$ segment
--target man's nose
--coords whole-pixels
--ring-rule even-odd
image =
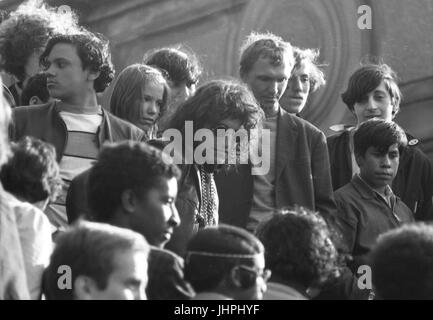
[[[289,85],[293,88],[292,90],[296,92],[302,91],[302,87],[301,80],[299,77],[295,77],[293,78],[292,78],[290,83]]]
[[[377,109],[377,105],[373,98],[374,97],[369,97],[368,101],[367,102],[367,109],[372,110]]]
[[[179,214],[177,209],[174,203],[173,203],[171,207],[172,213],[171,217],[170,218],[170,224],[175,227],[179,226],[181,222]]]
[[[391,158],[390,160],[389,155],[388,157],[387,155],[383,157],[382,160],[382,166],[386,167],[390,167],[391,165]]]

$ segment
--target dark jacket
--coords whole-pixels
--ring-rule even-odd
[[[276,175],[275,184],[275,201],[277,209],[286,206],[300,205],[313,210],[317,210],[325,216],[334,216],[336,208],[333,196],[329,166],[328,153],[325,135],[318,128],[306,121],[288,113],[280,108],[277,127],[276,156],[275,171]],[[245,228],[247,224],[252,204],[253,192],[253,178],[250,165],[238,165],[236,170],[220,173],[215,177],[220,201],[219,213],[221,222],[231,224]]]
[[[55,102],[51,102],[46,104],[35,106],[28,106],[18,107],[13,109],[13,124],[10,131],[11,140],[15,141],[25,136],[31,136],[53,144],[56,150],[58,163],[60,162],[67,143],[68,133],[66,125],[60,115]],[[100,148],[104,142],[115,142],[125,140],[146,141],[146,135],[142,130],[102,109],[102,122],[97,132],[98,142]]]
[[[414,212],[414,216],[416,220],[426,221],[433,219],[433,205],[432,201],[433,191],[433,172],[431,164],[427,157],[417,146],[418,140],[408,135],[408,146],[404,148],[400,157],[399,169],[392,185],[393,192]],[[350,182],[352,178],[352,165],[349,144],[349,131],[344,131],[335,135],[328,137],[328,146],[331,169],[332,181],[334,190],[338,189]]]

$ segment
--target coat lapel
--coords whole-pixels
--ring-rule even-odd
[[[296,156],[293,151],[296,150],[296,145],[297,137],[298,133],[296,129],[296,125],[292,118],[290,117],[294,117],[285,111],[280,107],[277,128],[276,155],[276,186],[278,183],[279,178],[283,171],[283,170],[290,160],[293,160]]]

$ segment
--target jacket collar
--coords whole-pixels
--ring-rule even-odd
[[[374,199],[379,194],[375,191],[357,174],[352,178],[352,179],[351,183],[364,199]],[[390,191],[392,196],[393,194],[391,188],[388,186],[389,193]]]

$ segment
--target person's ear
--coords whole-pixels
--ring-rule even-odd
[[[136,201],[136,196],[133,190],[127,189],[129,190],[124,190],[121,195],[121,203],[123,210],[129,213],[133,213],[135,211]]]
[[[74,292],[74,297],[79,300],[90,300],[94,299],[94,293],[97,288],[94,280],[87,276],[82,275],[78,275],[80,276],[77,276],[74,282],[73,288]]]
[[[40,100],[39,97],[35,96],[32,96],[29,101],[29,105],[34,105],[43,104],[43,101]]]
[[[88,70],[88,75],[87,79],[91,81],[95,81],[100,75],[100,71],[96,71]]]
[[[232,285],[237,288],[242,288],[243,286],[239,268],[235,266],[231,269],[229,277],[229,280]]]
[[[356,154],[355,153],[355,158],[356,162],[360,168],[363,166],[364,162],[364,157],[362,155]]]

